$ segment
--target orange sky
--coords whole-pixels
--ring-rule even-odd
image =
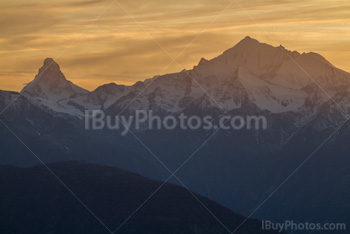
[[[59,0],[48,1],[40,0],[0,0],[0,90],[20,90],[27,83],[33,79],[46,57],[53,57],[59,64],[66,77],[78,85],[91,90],[102,84],[113,82],[124,84],[129,84],[161,74],[190,69],[203,57],[210,59],[220,54],[248,35],[262,41],[276,46],[281,44],[288,49],[303,52],[313,51],[321,54],[339,68],[350,71],[350,0],[307,0],[301,1],[279,0],[215,0],[131,0],[81,0],[77,1]],[[172,63],[170,56],[177,57],[177,63]],[[188,46],[195,38],[195,42]]]

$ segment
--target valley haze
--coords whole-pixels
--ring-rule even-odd
[[[336,67],[320,54],[312,52],[304,53],[289,50],[282,46],[275,47],[247,36],[234,46],[213,59],[202,58],[192,69],[158,76],[131,85],[105,84],[92,91],[88,91],[67,79],[62,68],[51,58],[45,59],[35,78],[23,88],[22,92],[0,91],[1,122],[0,141],[1,168],[0,185],[1,206],[9,215],[1,224],[11,233],[23,233],[26,227],[19,222],[26,217],[31,217],[28,223],[31,233],[60,233],[66,228],[75,233],[98,233],[110,228],[125,233],[239,233],[243,234],[278,233],[280,230],[263,230],[262,221],[279,224],[290,220],[294,223],[333,224],[342,224],[346,230],[293,230],[297,233],[345,233],[350,224],[350,165],[349,161],[350,117],[350,74]],[[160,122],[169,117],[176,119],[184,115],[201,119],[210,116],[216,125],[223,116],[236,117],[263,116],[268,123],[266,128],[252,128],[232,129],[223,127],[207,129],[182,129],[180,125],[169,129],[154,129],[141,125],[128,127],[129,135],[105,128],[91,129],[85,128],[86,114],[94,112],[110,116],[133,116],[138,110],[159,117]],[[32,214],[46,221],[36,226],[31,224],[36,221]],[[80,202],[70,196],[75,193]],[[71,189],[67,195],[64,185]],[[41,200],[45,205],[37,209]],[[22,213],[22,205],[28,213]],[[65,219],[67,213],[72,219]]]

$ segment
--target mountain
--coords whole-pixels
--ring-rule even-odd
[[[26,120],[27,111],[15,102],[14,108],[5,113],[6,121],[33,147],[37,147],[41,157],[49,157],[57,154],[55,161],[74,159],[113,165],[158,180],[166,180],[169,176],[166,166],[172,171],[177,171],[176,176],[193,191],[211,199],[239,213],[247,216],[268,197],[268,201],[252,217],[279,222],[289,220],[320,223],[333,222],[348,223],[350,219],[349,200],[349,151],[350,126],[347,120],[350,109],[349,73],[338,69],[319,54],[290,51],[282,46],[274,47],[248,37],[217,57],[210,60],[202,59],[193,69],[159,76],[128,86],[113,84],[104,85],[91,92],[77,92],[57,101],[43,97],[31,96],[23,89],[20,98],[37,113]],[[105,129],[97,131],[84,130],[84,110],[103,110],[110,115],[135,115],[134,110],[153,110],[154,115],[163,117],[171,115],[177,117],[182,113],[188,116],[211,116],[215,119],[223,115],[238,116],[264,116],[268,121],[268,129],[223,130],[218,131],[201,129],[195,130],[176,128],[172,130],[131,129],[134,134],[121,135],[119,131]],[[17,152],[17,140],[3,127],[1,143],[3,148],[1,164],[21,165],[21,153]],[[31,121],[43,123],[38,130],[45,127],[49,136],[56,136],[56,130],[62,137],[52,137],[46,146],[51,151],[41,151],[43,144],[36,133],[37,129],[30,126]],[[45,123],[40,117],[46,115],[74,128],[74,140],[65,136],[63,128],[55,122]],[[76,153],[66,158],[60,157],[56,150],[56,144],[62,149],[68,148]],[[4,104],[11,102],[13,94],[4,92],[0,97]],[[37,160],[33,158],[26,165],[38,164]],[[174,178],[168,182],[179,183]],[[27,124],[18,126],[17,121]],[[30,134],[24,135],[23,130]],[[185,161],[184,166],[177,170]]]
[[[27,168],[19,168],[8,166],[0,166],[0,186],[1,228],[3,233],[31,233],[35,234],[46,233],[110,233],[57,179],[43,166],[39,166]],[[67,162],[47,165],[78,198],[113,232],[163,183],[145,178],[116,168],[92,164],[87,164],[75,162]],[[221,222],[232,231],[245,220],[245,218],[201,196],[194,194],[203,204],[211,210],[211,215],[185,188],[165,183],[125,224],[115,233],[138,233],[142,234],[155,233],[203,233],[225,233],[229,232],[219,223]],[[250,219],[235,232],[240,234],[279,233],[276,231],[261,231],[262,223],[256,220]],[[218,218],[220,222],[215,219],[212,214]]]
[[[212,84],[220,83],[216,86],[223,87],[227,82],[231,82],[235,78],[237,83],[247,92],[249,101],[254,103],[262,110],[267,110],[273,113],[279,113],[291,111],[299,111],[307,107],[305,102],[310,93],[306,88],[315,84],[315,83],[332,94],[342,88],[346,85],[349,89],[349,74],[336,68],[321,56],[314,53],[305,53],[301,54],[295,51],[293,52],[287,50],[283,47],[273,47],[269,45],[261,43],[254,39],[247,37],[234,47],[226,51],[218,57],[204,63],[200,63],[193,71],[193,77],[198,77],[199,81],[209,79],[213,80]],[[330,98],[320,91],[318,98],[322,102],[326,101]],[[215,92],[211,93],[211,86],[205,86],[215,99]],[[217,100],[222,100],[222,97],[217,96]],[[225,109],[233,109],[232,106]]]
[[[15,92],[0,91],[0,108],[3,109],[8,106],[7,110],[1,115],[1,119],[6,125],[0,124],[0,164],[5,165],[15,165],[25,167],[36,165],[42,162],[48,163],[71,160],[78,160],[82,161],[117,165],[124,169],[133,171],[135,170],[139,171],[142,167],[153,168],[154,171],[158,171],[147,158],[135,152],[116,142],[110,143],[102,140],[81,130],[76,126],[61,117],[56,117],[40,109],[25,97]],[[21,144],[16,137],[22,140],[25,144],[25,146]],[[11,128],[11,133],[7,128]],[[29,152],[28,148],[32,149]]]
[[[70,98],[71,96],[88,93],[88,91],[80,87],[75,85],[71,82],[67,80],[61,71],[59,66],[52,58],[48,58],[44,60],[43,66],[40,69],[34,80],[24,87],[21,93],[24,96],[31,99],[39,104],[40,106],[49,110],[55,111],[59,110],[70,114],[71,109],[64,109],[60,103],[63,100]]]
[[[349,92],[349,74],[335,67],[322,56],[315,53],[302,53],[289,51],[282,46],[274,47],[260,42],[247,36],[235,46],[212,60],[201,59],[200,63],[191,70],[156,77],[128,86],[112,84],[104,85],[89,93],[67,81],[59,69],[58,65],[51,59],[46,59],[35,80],[23,89],[22,94],[30,98],[34,97],[56,113],[63,113],[78,117],[84,116],[84,110],[98,109],[109,110],[115,112],[125,109],[126,112],[138,109],[151,109],[160,113],[179,113],[194,103],[201,106],[204,110],[209,108],[221,111],[229,111],[240,108],[248,103],[255,105],[261,110],[276,113],[311,111],[328,101],[331,96],[336,96],[343,92]],[[343,109],[349,106],[342,106]]]

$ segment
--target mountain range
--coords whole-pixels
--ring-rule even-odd
[[[127,172],[113,167],[75,162],[49,164],[50,169],[67,186],[79,197],[79,201],[69,193],[51,173],[43,166],[24,168],[19,168],[8,166],[0,166],[0,193],[1,203],[1,229],[3,233],[108,233],[112,232],[121,233],[204,233],[227,233],[226,227],[232,231],[245,220],[245,218],[203,197],[194,194],[202,202],[203,206],[184,188],[169,184],[164,184],[156,195],[151,198],[125,225],[121,225],[162,183],[158,181],[153,181],[132,173]],[[241,234],[263,233],[268,234],[279,233],[276,231],[261,231],[261,222],[250,218],[236,233]],[[81,205],[80,200],[100,219],[98,220]],[[205,210],[204,206],[210,208],[212,214]],[[221,221],[223,225],[215,219],[213,215]]]
[[[289,51],[282,47],[275,47],[261,43],[254,39],[247,37],[235,46],[212,60],[201,59],[198,65],[191,70],[184,70],[179,73],[157,76],[131,86],[118,85],[114,83],[104,85],[91,92],[86,91],[67,80],[61,71],[59,65],[50,58],[46,59],[36,78],[21,91],[22,95],[35,100],[39,105],[55,112],[69,114],[73,116],[82,117],[85,109],[94,109],[113,110],[127,107],[126,110],[145,109],[157,110],[162,113],[176,113],[195,104],[200,106],[204,109],[212,108],[224,111],[229,111],[241,108],[248,103],[254,105],[261,110],[277,113],[308,111],[313,111],[319,106],[329,101],[336,96],[346,100],[349,87],[349,74],[337,68],[320,55],[315,53],[301,53]],[[345,104],[340,106],[344,109],[348,108]]]
[[[91,92],[77,86],[66,79],[57,63],[51,58],[46,59],[37,76],[19,93],[1,91],[0,96],[0,106],[4,108],[11,104],[0,118],[46,163],[71,160],[79,160],[116,166],[155,179],[165,181],[169,176],[166,166],[173,172],[186,162],[175,175],[193,191],[211,199],[247,217],[268,197],[267,201],[252,217],[277,222],[288,220],[299,222],[349,222],[350,169],[349,152],[350,127],[348,119],[350,106],[350,74],[336,67],[319,54],[290,51],[282,46],[274,47],[247,37],[217,57],[210,60],[202,58],[193,69],[154,77],[130,86],[119,85],[114,83],[103,85]],[[121,136],[119,132],[106,130],[86,131],[83,127],[85,110],[102,110],[111,115],[131,115],[136,110],[151,110],[161,116],[186,114],[190,115],[219,117],[226,113],[232,116],[263,115],[269,120],[268,130],[213,131],[204,130],[186,131],[181,129],[167,130],[135,130],[133,135]],[[1,164],[10,164],[20,166],[30,166],[40,163],[26,148],[17,147],[16,139],[1,125]],[[173,177],[169,182],[179,184]],[[329,233],[324,230],[316,233]]]

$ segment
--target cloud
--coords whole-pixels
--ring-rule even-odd
[[[46,28],[50,28],[59,22],[59,17],[52,12],[48,11],[44,11],[33,6],[23,6],[19,7],[13,6],[6,6],[0,8],[0,29],[3,37],[10,37],[13,35],[21,35],[29,33],[38,32]]]
[[[235,45],[238,41],[248,35],[270,44],[277,45],[281,44],[292,50],[308,51],[312,50],[320,53],[336,65],[346,69],[350,69],[346,62],[350,57],[350,53],[338,53],[349,47],[350,29],[348,15],[350,4],[349,0],[306,0],[302,2],[287,0],[262,0],[238,1],[243,10],[230,0],[177,0],[153,0],[149,1],[139,0],[119,0],[120,4],[129,12],[127,13],[116,3],[110,5],[111,0],[83,0],[75,1],[59,0],[47,1],[41,0],[23,1],[2,0],[0,4],[0,64],[1,88],[6,87],[21,89],[25,75],[31,80],[46,57],[56,57],[68,79],[82,84],[91,89],[107,81],[130,84],[151,77],[160,73],[176,72],[185,68],[189,69],[198,62],[201,57],[212,58]],[[177,60],[181,67],[174,63],[163,70],[172,60],[159,46],[155,40],[175,58],[195,37],[196,39]],[[258,26],[251,19],[247,14],[254,18]],[[3,81],[7,75],[8,81]],[[23,71],[19,75],[16,71]]]

